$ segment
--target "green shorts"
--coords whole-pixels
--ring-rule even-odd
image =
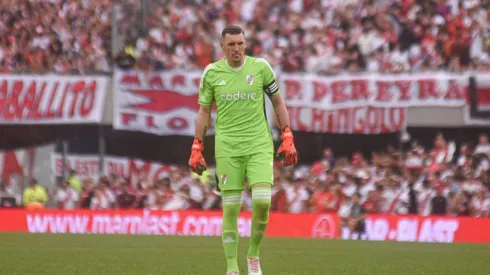
[[[232,157],[224,157],[216,158],[216,175],[219,189],[222,191],[235,190],[244,190],[245,177],[246,178],[250,189],[253,184],[264,183],[273,185],[273,153],[257,153],[255,154]]]

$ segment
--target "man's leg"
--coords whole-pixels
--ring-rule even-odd
[[[218,186],[221,191],[223,213],[222,222],[222,242],[227,265],[227,272],[239,271],[237,255],[238,251],[238,242],[239,240],[237,222],[241,207],[241,202],[242,198],[241,194],[244,187],[245,167],[245,157],[234,157],[230,158],[216,158],[216,176],[218,180]]]
[[[273,183],[273,153],[260,153],[249,156],[250,158],[247,164],[246,173],[252,192],[252,222],[250,242],[247,259],[249,274],[254,275],[261,275],[262,273],[259,260],[261,243],[265,234],[269,220],[269,213],[271,205],[271,191]]]
[[[237,222],[241,207],[241,191],[222,191],[223,216],[222,223],[222,239],[223,247],[227,265],[227,272],[235,271],[239,271],[237,254],[238,252],[238,231]]]
[[[252,186],[252,208],[253,212],[252,217],[252,224],[249,250],[248,251],[248,257],[254,258],[258,258],[259,256],[260,245],[264,236],[268,224],[269,218],[269,213],[271,205],[271,184],[256,184]]]

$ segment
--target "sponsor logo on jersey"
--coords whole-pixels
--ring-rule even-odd
[[[230,101],[247,100],[251,99],[255,100],[257,96],[258,95],[254,92],[255,93],[245,93],[238,91],[234,93],[221,94],[220,97],[220,99],[224,101]]]
[[[247,75],[246,78],[248,85],[252,85],[254,81],[254,76],[252,75]]]
[[[227,178],[226,174],[222,174],[220,178],[223,185],[226,185],[227,179]]]

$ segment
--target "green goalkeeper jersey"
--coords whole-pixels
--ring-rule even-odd
[[[265,59],[246,56],[244,64],[239,68],[233,68],[228,65],[225,58],[207,66],[202,74],[199,92],[199,104],[211,106],[214,101],[216,105],[215,138],[215,158],[239,156],[257,153],[273,153],[274,148],[271,132],[267,122],[265,106],[265,96],[271,96],[279,91],[272,68]]]

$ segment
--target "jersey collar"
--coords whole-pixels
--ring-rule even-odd
[[[247,60],[247,56],[245,56],[244,63],[239,67],[235,67],[237,68],[231,67],[228,63],[226,57],[225,60],[224,60],[227,67],[236,72],[240,71],[245,65]]]

